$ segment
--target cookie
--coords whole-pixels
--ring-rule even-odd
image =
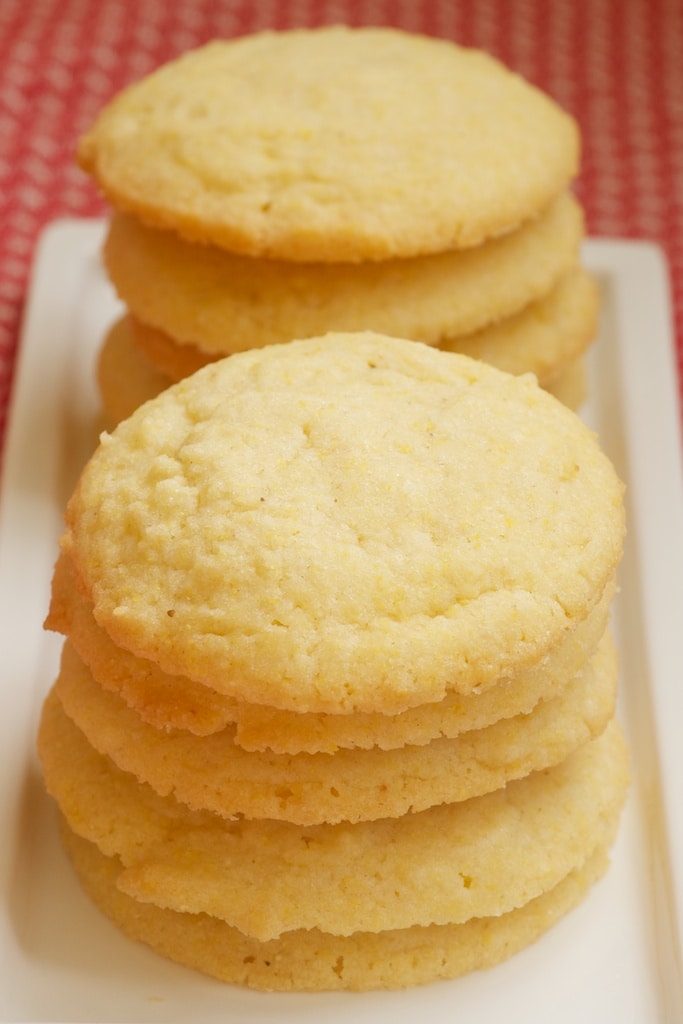
[[[573,409],[578,409],[585,399],[587,388],[583,356],[595,336],[598,311],[598,293],[596,284],[588,274],[579,269],[564,276],[550,294],[525,308],[522,312],[475,332],[440,344],[445,350],[462,352],[512,373],[534,372],[541,385]],[[145,324],[129,314],[117,320],[104,338],[98,361],[98,383],[101,400],[112,427],[131,414],[140,404],[158,394],[172,383],[195,372],[207,363],[223,357],[217,354],[209,356],[194,345],[176,343],[170,336]]]
[[[102,439],[67,506],[67,530],[62,540],[96,620],[117,645],[238,700],[298,711],[391,713],[497,684],[539,663],[598,605],[621,557],[624,525],[622,485],[590,429],[527,376],[514,377],[479,362],[408,341],[369,334],[329,336],[242,353],[210,365],[165,391]]]
[[[458,352],[483,361],[513,374],[532,372],[537,376],[542,386],[546,387],[558,378],[560,373],[585,354],[596,335],[599,309],[599,294],[596,282],[585,270],[578,269],[564,276],[555,288],[542,298],[526,307],[522,312],[472,334],[440,342],[440,347],[447,351]]]
[[[80,838],[62,822],[62,839],[72,864],[93,902],[131,939],[145,943],[163,956],[225,982],[265,991],[303,991],[397,989],[443,979],[454,979],[476,969],[490,968],[534,942],[584,898],[588,888],[600,878],[609,864],[606,849],[597,849],[580,868],[575,869],[551,889],[517,909],[495,917],[471,919],[460,925],[435,925],[378,933],[358,932],[348,937],[334,936],[315,930],[290,932],[267,942],[255,941],[219,919],[203,914],[182,913],[137,902],[116,886],[122,868],[116,857],[104,857],[94,845]]]
[[[196,346],[203,358],[324,334],[329,331],[348,332],[367,329],[433,344],[477,330],[513,314],[548,293],[561,277],[577,266],[584,229],[582,209],[570,194],[562,194],[540,215],[509,234],[470,249],[408,259],[356,264],[300,264],[240,257],[213,246],[190,244],[169,231],[151,230],[134,217],[114,214],[104,248],[105,266],[119,296],[137,320],[164,333],[182,346]],[[158,366],[173,377],[185,376],[166,365]]]
[[[132,314],[128,313],[125,318],[130,339],[137,357],[164,375],[168,383],[174,383],[194,373],[208,364],[226,356],[231,353],[220,353],[208,354],[194,344],[178,342],[167,333],[140,320]]]
[[[96,379],[102,404],[110,427],[114,426],[150,398],[154,397],[171,384],[170,378],[156,370],[149,361],[140,358],[132,338],[128,319],[122,316],[110,328],[99,350],[96,371]]]
[[[451,339],[440,337],[437,345],[449,351],[458,351],[512,373],[535,372],[542,382],[555,375],[566,364],[585,351],[596,330],[599,302],[597,284],[581,267],[565,274],[554,288],[516,314],[494,322],[477,331],[456,336]],[[229,353],[207,354],[196,345],[178,342],[168,334],[129,314],[127,321],[132,340],[146,361],[166,377],[177,380],[190,375],[208,363]]]
[[[69,559],[63,553],[58,559],[53,577],[51,601],[45,627],[65,634],[101,686],[119,695],[142,719],[155,728],[186,730],[197,736],[208,735],[234,724],[236,744],[248,750],[271,750],[275,753],[335,753],[339,748],[386,749],[425,743],[437,738],[452,738],[468,731],[483,728],[502,719],[529,713],[541,699],[558,695],[570,680],[589,661],[606,629],[615,585],[607,587],[599,603],[589,614],[537,667],[481,692],[473,692],[465,696],[452,693],[439,702],[419,706],[396,715],[369,714],[309,714],[283,711],[270,707],[235,701],[185,677],[164,674],[154,662],[139,658],[113,644],[106,631],[96,625],[91,606],[78,591]]]
[[[401,258],[470,246],[512,230],[538,213],[564,189],[578,171],[579,141],[576,123],[553,100],[485,54],[444,41],[390,29],[332,27],[263,33],[232,40],[217,40],[188,53],[124,90],[106,106],[78,144],[78,159],[115,208],[135,214],[147,223],[251,257],[319,262]]]
[[[585,358],[579,357],[566,365],[557,373],[545,380],[543,387],[551,394],[569,408],[578,411],[588,398],[588,371]]]
[[[98,363],[99,392],[105,418],[104,426],[111,431],[120,422],[132,414],[139,405],[155,396],[177,381],[151,367],[137,345],[137,336],[164,338],[160,333],[137,325],[135,331],[136,341],[133,340],[132,317],[123,317],[113,325],[104,338]],[[574,411],[578,411],[586,399],[588,390],[588,377],[585,359],[582,355],[567,362],[541,382],[541,386]],[[184,356],[195,354],[198,369],[207,364],[196,348],[175,345],[166,338],[164,345],[175,354],[182,354],[182,363],[188,362]],[[124,383],[128,377],[129,385]]]
[[[68,641],[65,645],[55,691],[65,710],[94,748],[162,795],[172,794],[184,804],[226,817],[269,818],[304,825],[394,817],[442,803],[461,801],[486,793],[537,770],[548,768],[603,731],[614,713],[617,683],[617,659],[613,643],[607,635],[593,658],[557,696],[539,702],[531,712],[506,718],[480,730],[463,732],[454,739],[440,738],[421,745],[408,744],[392,750],[341,750],[336,753],[286,755],[245,751],[235,743],[234,729],[228,728],[211,736],[197,737],[188,732],[157,730],[146,723],[114,695],[99,687]]]
[[[262,942],[292,930],[314,928],[340,935],[432,924],[461,923],[474,917],[505,913],[548,890],[613,838],[627,789],[628,760],[621,731],[614,720],[599,738],[585,744],[557,766],[525,777],[491,793],[460,803],[446,804],[396,818],[304,827],[274,820],[225,820],[207,812],[190,811],[171,796],[162,797],[95,751],[65,714],[53,693],[44,706],[38,743],[46,784],[71,828],[109,856],[119,856],[125,869],[117,884],[135,899],[167,908],[216,916]]]

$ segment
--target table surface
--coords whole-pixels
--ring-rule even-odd
[[[27,289],[37,239],[45,226],[56,217],[101,217],[107,209],[90,180],[74,165],[76,140],[114,93],[185,50],[215,37],[229,37],[257,30],[344,22],[353,25],[390,25],[439,36],[487,50],[553,96],[579,122],[583,139],[582,171],[575,185],[592,236],[653,241],[663,248],[669,267],[679,395],[683,387],[683,0],[316,0],[94,0],[0,0],[0,459]]]

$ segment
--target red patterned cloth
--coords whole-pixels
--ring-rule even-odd
[[[106,209],[89,181],[73,164],[75,141],[105,102],[122,87],[189,48],[215,37],[228,37],[268,27],[278,28],[333,23],[394,25],[486,49],[556,98],[580,122],[584,145],[583,168],[577,187],[591,235],[652,240],[664,247],[670,267],[680,385],[683,366],[683,0],[281,0],[29,0],[0,0],[0,453],[4,438],[7,404],[14,371],[23,305],[36,239],[46,223],[60,216],[95,216]]]

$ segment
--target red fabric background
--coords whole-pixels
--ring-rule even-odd
[[[554,96],[580,122],[584,143],[583,170],[576,189],[586,212],[589,230],[595,236],[649,239],[664,247],[670,267],[680,386],[683,364],[683,0],[283,0],[173,0],[0,0],[0,453],[4,437],[8,398],[13,378],[24,299],[36,239],[47,222],[63,215],[94,216],[105,210],[89,180],[73,165],[74,143],[102,105],[120,88],[185,50],[216,36],[227,37],[264,28],[335,23],[393,25],[484,48]]]

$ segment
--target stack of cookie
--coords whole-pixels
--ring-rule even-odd
[[[618,665],[607,625],[624,530],[621,483],[594,438],[575,415],[533,381],[411,340],[362,333],[338,334],[256,349],[211,364],[165,390],[102,439],[69,502],[47,626],[66,635],[60,674],[44,706],[38,744],[47,787],[60,808],[65,845],[87,891],[123,931],[171,958],[224,980],[263,989],[299,990],[392,988],[446,978],[495,963],[531,942],[581,898],[607,864],[627,784],[626,753],[614,712]]]
[[[99,379],[104,407],[113,422],[126,417],[139,403],[208,362],[236,352],[336,331],[373,330],[468,354],[514,373],[535,372],[541,383],[576,409],[584,398],[583,357],[596,332],[597,288],[579,261],[584,229],[582,210],[569,191],[579,163],[577,124],[546,96],[484,54],[443,41],[392,30],[333,28],[256,35],[207,45],[171,63],[116,97],[80,142],[79,159],[114,207],[104,251],[107,271],[127,311],[100,350]]]

